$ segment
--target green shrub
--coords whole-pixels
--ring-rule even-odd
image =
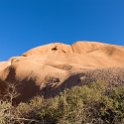
[[[12,104],[8,102],[1,102],[0,105],[0,120],[1,120],[0,124],[8,124],[8,122],[4,119],[8,118],[11,122],[13,121],[13,124],[18,124],[16,119],[16,121],[15,122],[9,117],[7,112],[8,108],[11,108],[11,110],[15,110],[11,117],[16,118],[20,118],[21,120],[21,124],[27,124],[27,122],[30,122],[30,124],[41,124],[39,123],[46,124],[123,124],[124,122],[124,86],[120,87],[117,87],[109,91],[105,89],[104,83],[97,81],[84,86],[76,86],[70,89],[66,89],[62,92],[56,96],[52,98],[46,99],[40,96],[35,97],[27,103],[21,103],[16,107],[12,106]]]
[[[119,123],[117,124],[121,123],[120,124],[124,123],[124,86],[122,87],[118,87],[113,89],[113,90],[109,92],[107,96],[103,96],[100,103],[99,104],[99,113],[103,121],[109,124],[114,124]]]
[[[53,98],[46,100],[40,100],[40,97],[38,97],[39,101],[41,101],[43,102],[39,105],[40,104],[35,102],[37,101],[36,98],[32,100],[31,101],[28,105],[29,107],[27,108],[33,108],[32,109],[32,111],[29,110],[29,116],[32,112],[33,110],[33,117],[37,117],[35,118],[45,123],[54,124],[61,124],[65,123],[70,124],[79,124],[83,123],[90,122],[92,121],[91,114],[92,116],[91,109],[91,108],[95,102],[97,102],[100,100],[105,89],[102,83],[100,82],[95,82],[83,87],[76,86],[71,89],[67,89],[62,92],[57,96],[54,98]],[[20,104],[18,108],[21,108],[22,105]],[[36,103],[33,105],[32,107],[32,103]]]

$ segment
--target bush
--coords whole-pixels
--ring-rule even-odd
[[[99,112],[101,117],[103,121],[109,124],[112,123],[110,124],[115,124],[120,122],[120,124],[124,123],[124,85],[123,87],[119,87],[115,88],[107,94],[109,95],[107,96],[103,96],[100,103],[99,104]]]
[[[11,102],[0,102],[0,116],[1,124],[10,124],[6,121],[6,117],[10,119],[11,123],[16,124],[20,123],[21,121],[21,124],[27,124],[27,122],[30,122],[30,124],[78,124],[123,124],[124,122],[124,86],[120,87],[117,87],[108,92],[108,90],[106,93],[106,90],[102,82],[98,81],[97,81],[84,86],[76,86],[70,89],[67,89],[62,92],[53,98],[45,99],[43,97],[39,96],[35,97],[27,103],[20,103],[17,107],[11,106],[13,105],[9,103]],[[11,118],[9,117],[7,112],[9,107],[10,111],[11,109],[12,111],[14,107]]]

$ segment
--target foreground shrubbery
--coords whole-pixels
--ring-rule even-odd
[[[29,103],[20,103],[16,108],[15,106],[15,111],[11,113],[12,120],[13,118],[13,124],[15,120],[17,124],[18,123],[26,123],[39,124],[37,123],[46,124],[123,124],[124,122],[124,86],[115,88],[111,91],[107,92],[105,92],[105,88],[103,84],[99,82],[95,82],[85,86],[76,86],[71,89],[67,89],[65,90],[57,96],[46,100],[42,97],[36,97],[32,99]],[[5,122],[5,124],[7,124],[7,122],[5,119],[6,114],[8,114],[6,109],[2,114],[0,112],[0,117],[4,118],[3,119],[3,122],[1,124]],[[2,111],[1,107],[6,108],[5,106],[9,106],[9,110],[13,108],[10,103],[6,102],[4,106],[1,102],[0,107]],[[16,121],[19,119],[19,122]],[[16,117],[15,115],[14,113],[16,113]],[[8,115],[7,118],[9,118]]]

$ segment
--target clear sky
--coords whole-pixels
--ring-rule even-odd
[[[24,52],[29,49],[40,45],[49,43],[57,41],[60,42],[70,44],[76,41],[82,40],[93,41],[105,42],[106,43],[124,45],[124,0],[0,0],[0,60],[5,60],[12,56],[20,55]]]

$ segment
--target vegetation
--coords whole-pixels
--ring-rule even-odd
[[[38,96],[26,103],[21,103],[17,106],[13,106],[12,103],[12,98],[8,101],[4,100],[6,101],[1,100],[0,103],[0,124],[29,124],[27,123],[34,124],[124,124],[124,86],[113,88],[113,89],[106,92],[106,89],[102,82],[98,81],[97,81],[84,86],[76,86],[70,89],[67,89],[62,92],[53,98],[46,99],[42,98],[44,97]],[[12,97],[11,93],[8,95]]]

